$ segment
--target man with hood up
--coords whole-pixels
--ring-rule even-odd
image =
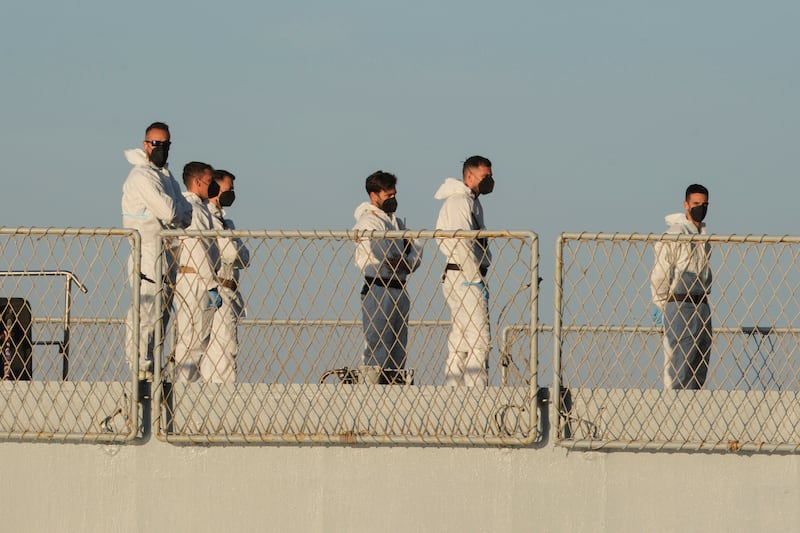
[[[709,264],[711,250],[708,242],[692,242],[664,240],[655,243],[655,262],[650,276],[652,300],[656,307],[653,318],[657,325],[663,326],[664,369],[663,380],[665,389],[699,389],[703,387],[707,376],[712,338],[712,325],[710,308],[707,299],[712,285],[712,274]],[[692,184],[685,191],[684,212],[665,216],[668,227],[667,235],[706,235],[706,226],[703,222],[708,208],[708,190],[702,185]]]
[[[407,276],[418,268],[423,250],[416,242],[405,239],[392,239],[372,238],[369,232],[406,231],[405,223],[394,215],[397,207],[396,192],[397,179],[393,174],[379,170],[366,178],[366,190],[371,200],[359,204],[354,213],[356,221],[353,230],[361,232],[355,252],[355,263],[361,271],[365,281],[361,291],[362,317],[365,338],[364,365],[381,367],[378,384],[403,384],[403,379],[398,371],[405,367],[410,301],[405,287]]]
[[[488,386],[488,356],[490,348],[490,332],[488,306],[489,295],[485,280],[492,259],[487,239],[438,238],[439,247],[447,262],[443,278],[443,293],[451,313],[452,326],[448,339],[448,354],[445,373],[445,384],[449,386]],[[494,182],[490,160],[478,155],[469,157],[463,164],[461,180],[448,177],[433,196],[444,202],[440,210],[436,225],[437,230],[464,230],[468,231],[485,229],[483,209],[478,196],[493,192]]]
[[[183,196],[179,185],[168,169],[167,162],[171,142],[169,128],[165,123],[156,122],[147,127],[142,149],[131,149],[124,152],[126,158],[133,166],[124,183],[121,204],[123,227],[139,230],[141,238],[141,272],[133,272],[133,262],[129,260],[129,273],[133,282],[135,275],[141,278],[140,297],[140,330],[139,347],[133,346],[132,315],[133,309],[129,310],[126,331],[126,357],[131,367],[138,354],[140,380],[152,380],[154,331],[162,310],[155,309],[156,285],[155,273],[157,261],[162,260],[159,235],[162,228],[171,229],[188,227],[192,219],[192,207]],[[163,327],[167,324],[177,266],[174,247],[167,245],[162,271],[165,277],[163,301]]]

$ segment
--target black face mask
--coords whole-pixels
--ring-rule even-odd
[[[229,190],[221,193],[220,192],[219,199],[220,206],[225,207],[229,207],[234,203],[235,199],[235,193],[233,190]]]
[[[153,148],[149,156],[149,160],[158,168],[163,168],[167,162],[169,151],[169,147],[162,145]]]
[[[391,214],[395,212],[397,208],[397,200],[394,198],[389,198],[382,203],[381,208],[385,213]]]
[[[690,209],[690,215],[693,221],[698,222],[698,223],[703,221],[707,213],[708,205],[701,205],[699,206],[695,206]]]
[[[488,194],[493,191],[495,182],[492,176],[487,176],[479,183],[478,188],[478,192],[481,194]]]
[[[217,197],[220,193],[220,187],[218,183],[214,180],[212,178],[212,180],[209,185],[208,190],[208,198],[213,198]]]

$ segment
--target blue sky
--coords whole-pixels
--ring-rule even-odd
[[[229,213],[243,229],[348,229],[355,206],[364,199],[363,178],[380,167],[399,176],[399,211],[411,228],[433,229],[439,204],[431,197],[445,177],[458,174],[463,158],[477,153],[493,159],[497,187],[483,202],[489,228],[532,229],[540,234],[542,263],[551,269],[556,236],[562,231],[661,232],[664,214],[680,210],[683,191],[690,182],[701,182],[711,189],[710,228],[717,233],[796,234],[799,191],[796,169],[800,87],[799,4],[795,2],[623,2],[357,2],[139,2],[123,4],[94,1],[16,3],[4,6],[0,26],[0,70],[3,74],[0,145],[6,183],[2,226],[119,226],[121,185],[129,169],[121,151],[140,145],[146,125],[158,119],[170,124],[174,138],[170,162],[177,175],[185,162],[199,159],[236,173],[239,197]]]

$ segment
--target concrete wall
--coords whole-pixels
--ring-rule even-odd
[[[551,446],[524,449],[504,448],[292,445],[284,446],[178,446],[151,439],[142,444],[114,445],[9,442],[0,444],[0,469],[3,479],[0,531],[86,532],[97,531],[292,531],[313,532],[476,531],[497,532],[542,531],[633,532],[658,531],[800,531],[800,456],[767,454],[636,452],[577,452]]]

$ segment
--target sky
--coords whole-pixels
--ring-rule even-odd
[[[487,227],[538,232],[543,271],[551,276],[556,238],[561,231],[662,232],[664,214],[681,211],[685,187],[695,181],[710,188],[709,230],[724,234],[797,234],[800,191],[796,169],[800,123],[800,35],[800,3],[793,1],[495,1],[394,2],[341,0],[337,2],[117,2],[77,0],[71,3],[31,1],[4,4],[0,21],[0,69],[2,73],[0,149],[5,182],[0,226],[119,227],[121,186],[130,168],[122,150],[140,146],[148,123],[165,120],[172,129],[171,167],[179,178],[183,164],[196,159],[234,172],[238,197],[229,213],[240,229],[350,229],[356,205],[367,199],[363,179],[378,168],[398,175],[398,212],[412,229],[433,229],[440,204],[432,196],[445,177],[459,175],[463,159],[476,153],[492,159],[496,190],[482,199]]]

